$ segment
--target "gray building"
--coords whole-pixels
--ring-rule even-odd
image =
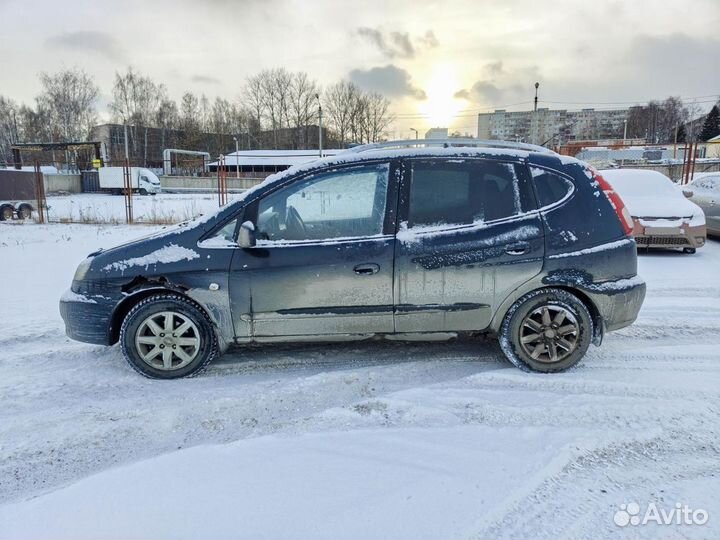
[[[425,139],[448,139],[448,128],[433,127],[429,129],[425,134]]]
[[[540,108],[536,111],[516,111],[496,110],[491,113],[479,113],[478,118],[478,138],[505,140],[557,145],[576,140],[586,140],[622,138],[625,120],[629,109],[602,110],[586,109],[574,111]]]

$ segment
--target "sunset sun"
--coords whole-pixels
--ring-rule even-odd
[[[456,70],[451,64],[441,64],[433,67],[423,87],[426,94],[426,99],[419,103],[418,107],[429,127],[447,127],[452,124],[462,107],[462,102],[453,96],[460,86]]]

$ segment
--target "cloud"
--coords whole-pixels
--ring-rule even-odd
[[[433,48],[438,47],[439,43],[433,31],[428,29],[423,37],[418,38],[418,40],[424,47],[429,48]]]
[[[394,65],[390,64],[383,67],[374,67],[368,70],[354,69],[349,73],[349,80],[364,89],[379,92],[389,97],[404,97],[409,96],[421,100],[427,98],[424,91],[412,85],[410,74],[405,70]]]
[[[105,57],[112,61],[119,62],[123,61],[124,57],[123,51],[118,42],[110,35],[102,32],[92,31],[78,31],[74,32],[66,32],[46,39],[45,46],[49,48],[62,48],[70,50],[96,53]]]
[[[391,41],[395,48],[397,55],[403,58],[413,58],[415,55],[415,50],[411,41],[408,33],[392,32],[390,35]]]
[[[385,56],[392,59],[397,58],[410,59],[415,58],[419,48],[426,49],[438,47],[438,41],[433,31],[429,29],[424,35],[413,39],[408,32],[399,32],[395,31],[387,33],[376,28],[364,27],[360,27],[356,29],[356,34],[374,46]]]
[[[211,76],[201,75],[195,75],[191,77],[191,81],[195,83],[206,84],[221,84],[221,80],[217,78]]]
[[[491,77],[495,77],[503,74],[503,61],[497,61],[495,62],[488,63],[483,66],[483,70],[487,75]]]
[[[534,91],[532,87],[535,81],[539,79],[539,71],[537,66],[527,66],[506,70],[502,60],[484,64],[481,69],[483,77],[475,82],[470,88],[458,90],[454,95],[455,98],[463,99],[488,106],[503,106],[529,99]]]

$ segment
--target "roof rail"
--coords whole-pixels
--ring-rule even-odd
[[[441,139],[412,139],[389,141],[360,145],[352,147],[342,153],[358,153],[382,149],[391,148],[428,146],[459,147],[470,146],[520,150],[555,154],[552,150],[541,146],[532,144],[497,140],[483,140],[471,138],[445,138]]]

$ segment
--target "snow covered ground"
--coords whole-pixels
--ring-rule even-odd
[[[49,222],[101,223],[116,224],[125,222],[125,200],[122,195],[99,194],[84,194],[52,195],[47,197]],[[149,223],[175,223],[187,220],[202,214],[208,214],[218,210],[218,198],[216,194],[188,193],[179,194],[164,193],[145,196],[133,195],[133,216],[135,221]],[[232,193],[228,197],[229,201],[241,195]]]
[[[694,256],[668,252],[640,256],[641,273],[648,283],[648,296],[637,324],[608,336],[601,348],[592,347],[582,364],[568,372],[549,376],[526,374],[508,365],[493,342],[355,344],[260,347],[228,354],[197,379],[150,382],[126,367],[119,350],[75,343],[65,337],[56,304],[78,264],[90,251],[157,230],[147,226],[36,225],[0,224],[0,281],[5,308],[0,331],[0,538],[354,538],[715,538],[720,537],[720,280],[720,242],[712,241]],[[669,512],[679,503],[709,513],[706,525],[615,525],[614,518],[622,505],[635,502],[643,515],[650,502]]]

